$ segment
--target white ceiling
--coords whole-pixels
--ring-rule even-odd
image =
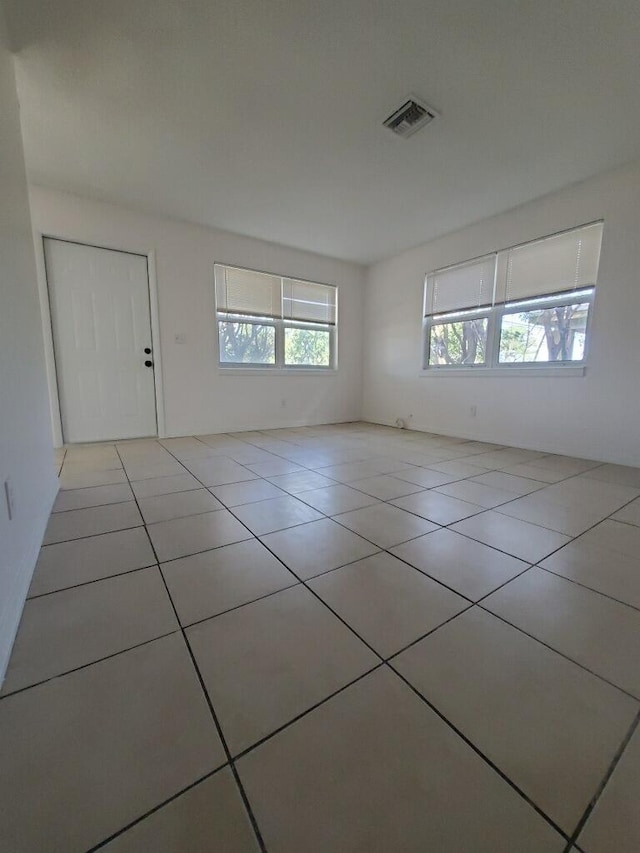
[[[640,156],[640,3],[631,0],[249,0],[8,0],[8,19],[15,49],[28,170],[33,182],[343,258],[370,262]],[[394,136],[380,124],[413,91],[441,112],[443,117],[406,141]]]

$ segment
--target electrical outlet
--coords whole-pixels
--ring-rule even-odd
[[[8,518],[11,522],[15,515],[15,503],[13,486],[11,480],[7,479],[4,483],[4,487],[7,510]]]
[[[472,417],[476,417],[477,415],[477,405],[471,405],[470,408],[470,416]]]

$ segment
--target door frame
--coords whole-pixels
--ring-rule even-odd
[[[142,256],[147,260],[147,275],[154,368],[154,381],[157,433],[158,438],[166,437],[164,397],[160,336],[155,249],[138,251],[110,245],[98,244],[51,233],[36,232],[35,241],[37,276],[41,311],[47,381],[49,392],[53,447],[60,447],[64,444],[63,436],[62,421],[51,312],[50,296],[45,257],[45,240],[50,239],[100,249]]]

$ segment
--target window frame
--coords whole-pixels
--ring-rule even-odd
[[[316,323],[309,321],[298,321],[284,320],[282,323],[282,345],[281,349],[282,361],[282,369],[298,371],[320,370],[325,371],[337,369],[337,352],[336,348],[337,326],[337,321],[335,325]],[[301,364],[295,365],[286,363],[286,329],[297,329],[315,331],[321,331],[329,334],[329,365],[322,365]]]
[[[528,370],[540,368],[546,369],[551,368],[584,367],[587,363],[590,340],[590,333],[596,287],[568,291],[502,303],[496,306],[495,366],[501,370],[518,368]],[[582,359],[544,361],[500,362],[500,347],[503,317],[508,314],[519,313],[512,308],[529,305],[535,305],[537,309],[542,310],[554,307],[565,307],[572,304],[588,304],[587,315],[585,326],[585,341]]]
[[[294,373],[313,373],[330,374],[338,372],[338,358],[339,286],[293,276],[253,269],[215,261],[214,267],[226,267],[249,272],[272,276],[280,279],[280,316],[258,316],[221,311],[218,310],[215,273],[213,292],[214,299],[215,343],[219,372],[226,373],[246,372],[271,374]],[[220,350],[220,322],[228,322],[275,327],[275,363],[242,362],[222,361]],[[332,288],[335,292],[335,324],[291,319],[284,317],[283,306],[284,280],[292,280]],[[329,365],[287,364],[285,354],[285,330],[288,328],[308,329],[329,332]]]
[[[497,300],[497,279],[506,272],[506,259],[510,250],[596,225],[604,225],[603,219],[587,223],[496,251],[496,285],[492,304],[475,308],[454,310],[430,315],[426,313],[432,298],[429,283],[437,274],[459,266],[468,265],[489,255],[484,255],[429,272],[424,277],[421,359],[422,376],[447,375],[503,375],[529,373],[549,376],[555,371],[564,375],[583,375],[588,362],[591,343],[593,311],[598,283],[570,290],[552,291],[532,297],[507,300],[505,291],[499,294],[504,298]],[[583,356],[581,360],[500,362],[500,347],[503,317],[515,313],[514,308],[533,304],[541,310],[551,307],[562,307],[577,303],[588,303]],[[479,364],[458,364],[454,365],[429,363],[432,327],[449,319],[455,323],[455,318],[472,319],[487,318],[487,336],[484,362]]]
[[[431,315],[423,318],[423,370],[438,370],[443,368],[448,371],[463,370],[474,370],[485,369],[490,366],[490,360],[492,356],[493,340],[492,328],[494,319],[491,305],[483,308],[473,309],[467,309]],[[469,364],[429,364],[431,346],[431,333],[433,326],[441,325],[448,323],[476,320],[474,319],[487,319],[487,330],[485,348],[485,361],[481,363]]]
[[[218,362],[220,369],[234,369],[245,367],[249,369],[256,370],[274,369],[277,365],[277,345],[278,331],[277,327],[271,318],[225,313],[221,316],[216,310],[216,331]],[[273,364],[256,362],[233,362],[222,361],[220,353],[220,323],[230,323],[272,327],[275,331],[274,342],[274,354],[276,358]]]

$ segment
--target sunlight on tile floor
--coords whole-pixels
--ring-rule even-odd
[[[273,853],[426,853],[635,853],[640,847],[640,521],[640,470],[356,422],[352,424],[69,447],[58,452],[61,488],[50,520],[0,698],[0,850],[203,853],[269,850]]]

